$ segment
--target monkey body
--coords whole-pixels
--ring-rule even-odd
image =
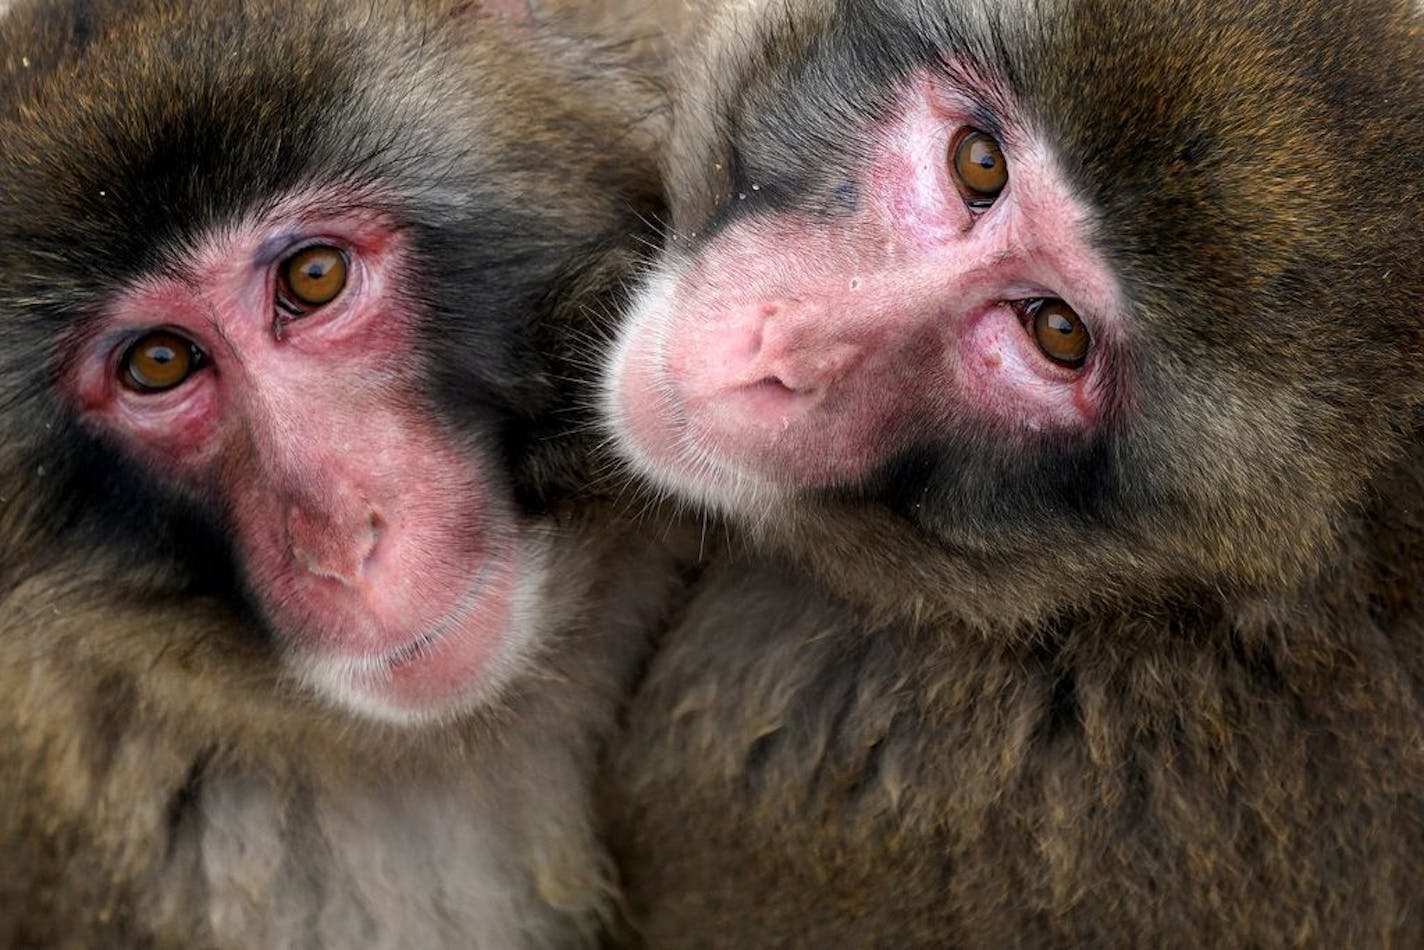
[[[1424,747],[1420,392],[1421,339],[1409,315],[1424,296],[1424,141],[1417,4],[1325,4],[1071,1],[1064,3],[776,3],[723,5],[681,78],[667,172],[676,235],[635,298],[606,366],[604,420],[631,470],[673,496],[718,511],[744,532],[666,636],[634,700],[602,789],[637,941],[665,946],[1412,946],[1424,939]],[[1331,160],[1342,151],[1379,160],[1366,188]]]
[[[0,770],[6,777],[0,820],[6,847],[0,936],[6,944],[242,946],[570,946],[591,942],[613,892],[607,862],[587,812],[592,759],[674,580],[663,555],[603,531],[604,538],[564,545],[564,569],[548,648],[529,677],[485,713],[417,731],[345,721],[280,680],[253,680],[241,635],[223,606],[161,596],[148,578],[35,579],[4,598],[1,674],[10,710],[0,731]],[[608,567],[595,592],[583,559],[592,555]],[[589,578],[570,591],[567,577]]]
[[[1029,945],[1411,945],[1418,940],[1424,818],[1420,630],[1416,593],[1399,602],[1399,579],[1362,574],[1328,580],[1296,597],[1228,605],[1206,592],[1190,603],[1143,606],[1117,615],[1079,617],[1021,634],[870,619],[803,573],[757,562],[720,568],[707,580],[658,655],[638,695],[611,769],[614,836],[641,939],[652,947]]]
[[[658,199],[644,90],[621,57],[520,23],[518,5],[373,0],[367,3],[40,2],[15,4],[0,22],[0,691],[0,943],[23,945],[558,947],[593,944],[616,896],[611,867],[593,826],[591,774],[619,700],[679,582],[676,546],[628,527],[619,515],[577,499],[591,468],[568,386],[576,344],[613,305]]]

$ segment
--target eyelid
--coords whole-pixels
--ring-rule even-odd
[[[191,332],[175,325],[166,323],[144,326],[124,327],[105,334],[99,339],[99,348],[110,355],[108,360],[116,369],[120,360],[142,339],[153,334],[164,333],[171,334],[185,340],[200,353],[205,361],[211,361],[207,351],[193,336]]]
[[[990,136],[1000,145],[1001,149],[1007,150],[1008,136],[1004,126],[998,119],[995,113],[981,106],[980,106],[973,109],[968,116],[965,124]]]
[[[253,253],[252,260],[254,269],[259,270],[273,271],[286,261],[305,250],[317,246],[331,246],[343,252],[349,260],[355,256],[350,242],[332,235],[288,232],[265,238]]]
[[[270,236],[261,242],[253,253],[253,265],[255,269],[264,270],[271,268],[297,251],[308,239],[291,233],[283,233]]]

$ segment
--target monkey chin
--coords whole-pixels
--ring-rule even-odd
[[[529,545],[510,545],[482,563],[463,594],[445,616],[398,647],[376,656],[290,650],[286,661],[290,671],[300,683],[334,705],[376,722],[407,727],[438,725],[499,701],[501,695],[528,665],[552,618],[544,616],[545,588],[550,581],[546,545],[514,552]]]
[[[692,510],[700,506],[732,514],[774,510],[794,489],[769,478],[757,469],[738,466],[722,452],[709,451],[691,430],[689,418],[666,370],[667,332],[672,322],[661,318],[673,305],[681,278],[675,267],[662,270],[643,285],[628,311],[621,331],[611,350],[606,371],[601,374],[600,415],[616,454],[631,469],[631,473]]]

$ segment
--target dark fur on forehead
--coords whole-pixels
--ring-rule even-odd
[[[397,127],[371,127],[372,119],[419,121],[412,111],[388,113],[360,78],[381,65],[370,62],[371,36],[361,36],[327,10],[292,12],[283,5],[222,6],[134,3],[109,5],[102,16],[89,4],[38,15],[87,23],[51,67],[65,85],[35,83],[14,101],[29,136],[22,153],[7,155],[11,181],[6,193],[25,226],[7,228],[7,239],[41,256],[65,254],[86,262],[89,281],[104,290],[108,282],[172,265],[170,254],[191,244],[193,238],[302,184],[349,181],[355,188],[390,173],[397,159],[410,159]],[[153,37],[134,30],[130,13],[167,6],[164,32]],[[120,62],[131,79],[120,87],[109,82]],[[87,157],[88,161],[41,162],[44,155]]]
[[[953,54],[1013,84],[1020,69],[1009,51],[1020,47],[1014,41],[1037,20],[994,8],[983,12],[976,4],[911,4],[882,0],[837,0],[825,6],[769,3],[760,18],[744,26],[713,67],[728,74],[715,99],[721,113],[700,146],[713,153],[704,165],[726,171],[707,220],[697,222],[700,239],[740,216],[792,209],[831,214],[853,211],[856,203],[846,200],[864,157],[864,139],[849,132],[886,117],[896,106],[897,87],[908,74],[921,67],[942,65]]]

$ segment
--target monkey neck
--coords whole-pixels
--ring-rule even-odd
[[[1219,575],[1119,543],[1125,553],[1116,561],[1099,558],[1086,546],[1081,561],[1066,559],[1057,545],[1050,553],[1004,556],[952,552],[888,512],[868,506],[816,513],[772,526],[758,535],[755,541],[792,561],[844,600],[870,624],[902,624],[932,630],[965,629],[999,640],[1035,641],[1057,637],[1078,625],[1116,622],[1126,631],[1141,617],[1194,617],[1196,628],[1234,635],[1255,631],[1261,636],[1278,636],[1282,627],[1328,638],[1336,630],[1366,626],[1391,630],[1424,617],[1424,597],[1410,568],[1424,560],[1424,449],[1416,443],[1374,479],[1363,503],[1338,517],[1333,538],[1307,569],[1281,567],[1280,571]]]

